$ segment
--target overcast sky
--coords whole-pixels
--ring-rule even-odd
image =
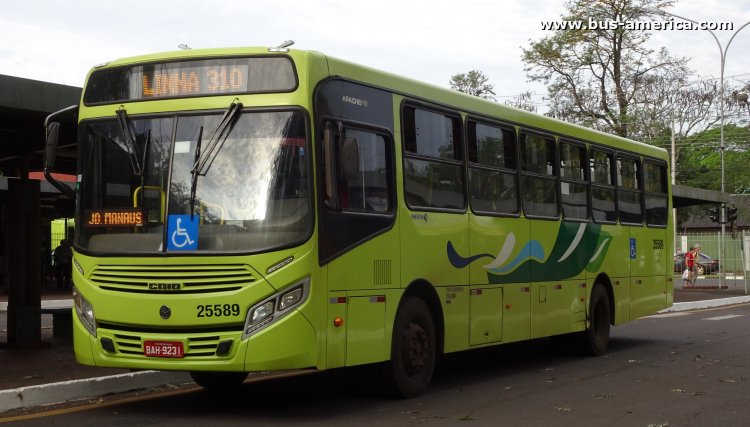
[[[184,43],[194,48],[240,46],[274,46],[288,39],[294,39],[296,48],[313,50],[446,87],[451,75],[477,68],[489,76],[500,101],[528,90],[538,93],[537,103],[546,92],[541,85],[528,83],[521,59],[521,47],[544,36],[540,21],[556,21],[564,11],[563,0],[466,0],[462,2],[442,0],[380,0],[367,2],[352,0],[147,0],[114,1],[110,0],[24,0],[4,3],[0,15],[0,74],[9,75],[81,87],[89,67],[115,58],[176,49],[177,44]],[[690,65],[702,76],[719,78],[719,47],[706,31],[672,31],[655,33],[652,41],[653,49],[664,45],[675,55],[691,57]],[[668,11],[700,21],[732,21],[736,29],[750,20],[750,0],[682,0]],[[749,25],[737,35],[728,51],[725,75],[734,84],[750,82],[750,29]],[[716,31],[721,43],[725,46],[734,31]]]

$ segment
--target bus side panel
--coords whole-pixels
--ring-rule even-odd
[[[631,319],[654,313],[667,307],[667,293],[666,268],[665,258],[667,258],[664,241],[666,233],[665,229],[642,226],[640,227],[630,227],[629,252],[631,267]]]
[[[401,254],[402,258],[401,283],[405,286],[420,280],[425,281],[435,287],[441,300],[444,313],[444,342],[443,351],[448,352],[468,349],[468,291],[465,287],[469,280],[468,268],[456,268],[449,259],[449,244],[459,254],[468,254],[467,214],[411,211],[405,207],[399,210],[401,237]]]
[[[400,255],[398,225],[394,228],[352,249],[332,261],[328,265],[328,287],[330,291],[364,290],[371,289],[382,289],[399,287]]]
[[[629,232],[627,227],[616,225],[602,225],[602,230],[608,237],[609,241],[604,260],[598,268],[587,272],[586,276],[587,290],[587,301],[599,275],[602,274],[609,278],[613,293],[615,305],[614,310],[615,314],[614,323],[619,324],[630,321],[630,303],[631,299],[630,288],[630,277],[629,244],[628,240]]]
[[[576,319],[580,320],[584,305],[580,300],[579,293],[581,289],[580,284],[584,279],[587,259],[579,259],[582,255],[592,252],[584,247],[588,244],[583,235],[587,227],[587,223],[568,223],[562,228],[560,221],[530,220],[530,238],[539,243],[543,251],[544,259],[539,261],[539,265],[532,267],[531,276],[531,337],[536,338],[571,332]],[[573,269],[570,273],[571,277],[553,281],[547,279],[555,275],[555,269],[565,268],[565,262],[574,260]],[[563,228],[571,230],[570,233],[564,233]],[[575,235],[571,231],[575,230]]]
[[[401,231],[401,248],[402,260],[401,283],[407,285],[418,279],[425,280],[436,287],[446,286],[467,285],[469,280],[469,274],[468,269],[455,268],[451,263],[448,257],[448,247],[449,243],[458,254],[467,254],[469,249],[467,234],[467,215],[432,212],[413,212],[406,209],[400,209]]]
[[[441,300],[442,310],[444,315],[445,335],[443,351],[447,353],[464,350],[468,348],[469,317],[470,292],[468,286],[450,286],[437,288]]]
[[[527,220],[523,218],[510,218],[470,215],[469,220],[469,235],[470,255],[475,256],[482,254],[489,255],[472,262],[469,267],[470,273],[470,284],[475,285],[481,285],[489,282],[488,275],[491,269],[495,267],[493,263],[504,265],[522,255],[521,251],[529,240],[529,228]],[[529,284],[530,270],[528,264],[519,266],[517,270],[524,280],[513,283],[503,284],[502,299],[497,305],[497,309],[502,320],[502,330],[501,334],[503,342],[518,341],[529,339],[531,335],[531,316]],[[504,255],[503,248],[507,245],[511,251]],[[498,260],[498,255],[504,258]]]
[[[470,317],[469,344],[473,346],[500,342],[502,339],[502,312],[503,296],[501,287],[493,287],[484,286],[480,287],[472,287],[470,291]]]
[[[385,344],[386,332],[385,328],[386,304],[386,299],[384,295],[348,296],[347,301],[347,313],[346,346],[347,350],[346,359],[347,366],[378,362],[386,360]]]
[[[346,321],[347,317],[347,302],[346,292],[329,292],[328,309],[328,315],[326,321],[326,361],[325,366],[327,369],[345,366],[346,362],[346,343],[348,322]]]

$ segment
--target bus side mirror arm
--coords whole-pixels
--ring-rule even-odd
[[[59,181],[52,176],[54,165],[56,159],[60,128],[60,123],[53,120],[62,115],[66,115],[72,113],[77,115],[78,106],[71,106],[52,114],[45,119],[46,137],[44,163],[44,175],[48,182],[66,196],[74,200],[75,196],[74,190]]]

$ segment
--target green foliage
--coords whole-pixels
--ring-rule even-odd
[[[455,90],[472,95],[491,100],[495,100],[494,85],[489,83],[489,79],[481,70],[472,70],[467,73],[459,73],[450,77],[450,87]]]
[[[682,185],[719,191],[721,187],[721,168],[720,127],[715,127],[692,135],[682,142],[683,148],[679,153],[677,171],[677,183]],[[725,154],[724,158],[725,172],[725,191],[734,194],[750,194],[750,140],[750,129],[732,124],[724,126],[724,138]]]

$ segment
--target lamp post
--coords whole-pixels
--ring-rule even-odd
[[[724,99],[725,86],[724,85],[724,75],[727,51],[735,37],[741,30],[750,25],[750,20],[741,26],[734,32],[725,46],[723,46],[714,32],[706,27],[706,29],[713,37],[719,49],[720,55],[720,152],[721,174],[721,192],[725,193],[725,169],[724,158],[725,154],[724,135],[725,106]],[[725,271],[725,264],[726,260],[725,256],[724,243],[726,229],[725,225],[726,221],[726,211],[724,203],[722,204],[720,220],[721,224],[720,251],[721,268]],[[670,16],[699,25],[701,25],[698,21],[655,8],[646,8],[647,11],[658,14]],[[721,276],[721,287],[723,287],[725,280],[725,275]]]

